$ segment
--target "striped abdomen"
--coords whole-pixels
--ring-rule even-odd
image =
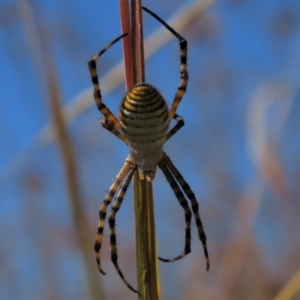
[[[121,104],[119,115],[122,130],[129,142],[131,148],[139,152],[151,152],[164,144],[169,123],[168,107],[164,99],[158,91],[153,87],[144,83],[135,86],[127,93]]]
[[[165,141],[169,123],[169,117],[168,108],[166,102],[160,93],[153,87],[147,84],[143,83],[135,86],[127,93],[122,102],[119,113],[120,122],[123,134],[128,140],[131,151],[131,155],[136,162],[143,171],[148,168],[152,170],[151,166],[143,166],[143,164],[150,165],[154,164],[156,166],[162,155],[162,147]]]

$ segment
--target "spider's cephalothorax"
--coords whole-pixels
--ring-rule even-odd
[[[119,113],[120,124],[124,135],[127,138],[130,149],[130,155],[137,165],[140,171],[139,173],[142,180],[145,174],[146,179],[150,181],[154,179],[157,166],[163,155],[162,147],[165,141],[170,121],[168,108],[166,102],[160,93],[155,88],[148,84],[143,83],[136,85],[127,93],[122,102]]]
[[[195,220],[199,237],[202,243],[206,259],[207,271],[210,267],[205,235],[199,213],[199,205],[192,190],[168,156],[163,150],[163,144],[171,137],[184,125],[184,120],[175,113],[185,93],[188,81],[187,64],[187,41],[158,16],[147,8],[142,8],[162,24],[179,40],[180,50],[180,68],[181,80],[170,108],[168,109],[166,102],[157,89],[146,83],[137,84],[127,93],[121,103],[118,120],[105,104],[103,104],[96,67],[96,60],[115,43],[127,35],[126,33],[115,39],[94,56],[88,63],[94,90],[94,96],[97,107],[104,116],[100,124],[129,146],[130,152],[116,178],[105,197],[100,208],[97,235],[94,247],[97,265],[100,272],[105,274],[101,267],[100,256],[104,226],[108,206],[114,199],[109,218],[111,253],[111,259],[118,273],[124,282],[132,291],[137,292],[126,280],[118,264],[117,245],[115,227],[115,219],[133,175],[137,169],[141,178],[150,181],[154,179],[157,166],[161,169],[174,192],[179,203],[185,211],[185,242],[184,251],[179,255],[170,259],[158,258],[165,262],[171,262],[185,257],[191,250],[191,219],[193,213]],[[169,125],[173,119],[177,122],[169,131]],[[187,199],[191,202],[191,210],[190,208]]]

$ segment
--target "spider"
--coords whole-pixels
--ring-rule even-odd
[[[89,69],[93,85],[95,101],[99,111],[105,116],[101,121],[101,125],[129,146],[130,152],[104,199],[100,208],[97,234],[94,247],[97,266],[100,272],[105,275],[100,262],[100,252],[104,227],[108,205],[114,200],[109,218],[111,253],[111,261],[125,285],[134,292],[139,292],[131,286],[125,278],[118,264],[117,247],[115,227],[115,219],[133,175],[137,169],[140,179],[149,181],[153,181],[158,166],[162,171],[174,192],[179,203],[185,211],[185,246],[183,252],[174,258],[167,259],[159,257],[160,261],[171,262],[181,259],[191,252],[191,221],[193,212],[197,226],[199,237],[202,243],[206,261],[207,271],[209,267],[209,258],[206,243],[206,237],[200,216],[198,203],[192,190],[168,156],[163,150],[163,144],[176,133],[184,124],[184,120],[176,112],[179,105],[186,91],[188,81],[187,64],[187,41],[164,21],[158,16],[147,8],[142,8],[156,19],[163,25],[179,40],[180,50],[180,67],[181,79],[172,104],[169,110],[165,100],[156,88],[146,83],[136,84],[123,98],[119,111],[119,121],[102,101],[96,66],[97,59],[114,44],[127,35],[126,33],[118,37],[108,44],[88,62]],[[172,119],[177,122],[169,131],[169,126]],[[187,197],[191,203],[192,213],[187,201]]]

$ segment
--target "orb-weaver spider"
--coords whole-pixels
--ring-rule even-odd
[[[181,80],[170,109],[168,109],[166,102],[156,88],[146,83],[137,84],[126,94],[121,103],[118,120],[102,101],[96,66],[96,60],[114,44],[128,34],[123,34],[107,45],[90,60],[88,64],[94,88],[94,96],[97,107],[104,117],[101,121],[101,125],[111,132],[129,146],[130,153],[108,192],[105,196],[99,212],[99,219],[97,235],[94,247],[97,265],[100,272],[105,275],[100,263],[100,251],[107,208],[118,190],[117,195],[113,203],[109,218],[111,253],[111,259],[118,273],[124,282],[132,291],[137,292],[126,280],[119,266],[117,252],[115,228],[115,218],[134,173],[137,169],[141,179],[150,181],[154,179],[157,166],[161,169],[174,192],[185,213],[185,244],[184,251],[179,255],[170,259],[158,258],[165,262],[171,262],[182,258],[191,252],[191,220],[193,212],[198,230],[199,237],[202,243],[206,259],[207,271],[209,267],[209,258],[206,243],[206,238],[200,216],[198,203],[192,190],[163,149],[163,144],[171,137],[184,125],[184,120],[175,113],[186,91],[188,81],[187,64],[187,41],[164,21],[149,9],[142,7],[163,25],[179,40],[180,48],[180,66]],[[169,131],[169,124],[173,118],[178,123]],[[186,197],[190,200],[192,208],[191,213]]]

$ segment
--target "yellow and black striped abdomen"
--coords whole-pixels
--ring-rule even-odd
[[[143,83],[135,86],[128,92],[122,101],[119,114],[120,122],[123,133],[128,140],[131,148],[140,153],[150,153],[163,146],[166,136],[169,124],[169,119],[168,108],[166,102],[160,93],[153,87],[145,83]]]

